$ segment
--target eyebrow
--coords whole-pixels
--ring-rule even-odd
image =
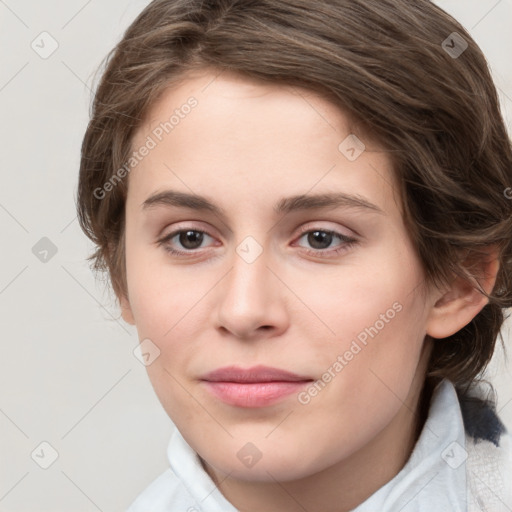
[[[355,209],[361,209],[367,211],[386,215],[382,209],[367,200],[362,196],[336,192],[338,193],[323,193],[311,195],[302,194],[280,199],[274,207],[275,214],[285,214],[297,211],[304,211],[323,208],[330,208],[343,207]],[[195,194],[170,190],[166,190],[154,194],[147,198],[141,205],[143,210],[148,210],[158,206],[179,207],[193,209],[199,211],[207,211],[222,217],[226,217],[226,211],[212,202],[205,197]]]

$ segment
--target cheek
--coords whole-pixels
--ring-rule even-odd
[[[126,259],[128,290],[132,310],[137,328],[141,335],[161,337],[171,329],[176,322],[187,314],[198,300],[198,281],[187,267],[177,265],[173,266],[166,264],[164,249],[152,247],[142,248],[131,245],[127,241],[127,252]]]
[[[297,295],[304,298],[308,306],[323,323],[310,321],[327,339],[338,340],[343,343],[359,336],[363,340],[376,330],[381,333],[404,328],[409,320],[414,324],[422,322],[418,315],[423,309],[423,304],[415,298],[418,291],[414,289],[422,282],[421,269],[415,258],[405,258],[398,253],[390,253],[386,259],[386,250],[382,250],[378,257],[368,258],[355,264],[339,268],[325,274],[317,273],[306,281],[302,281],[301,286],[296,288]]]
[[[379,423],[378,417],[383,424],[393,415],[407,398],[416,375],[421,358],[425,332],[424,327],[424,313],[421,299],[407,288],[401,292],[392,293],[383,301],[377,301],[368,308],[371,315],[367,317],[366,322],[358,325],[358,331],[352,338],[348,353],[357,352],[347,364],[345,375],[347,399],[363,420],[370,415]],[[362,403],[368,406],[362,410],[357,405]]]
[[[398,245],[387,252],[382,250],[378,259],[373,258],[356,269],[348,269],[341,277],[321,280],[323,293],[310,294],[308,304],[329,328],[331,332],[317,322],[308,329],[305,325],[306,336],[316,344],[317,363],[325,372],[330,368],[336,375],[337,384],[329,387],[346,397],[345,391],[355,399],[354,404],[371,402],[375,399],[375,406],[379,408],[378,401],[396,400],[389,388],[404,400],[413,380],[420,357],[425,333],[426,313],[425,304],[420,292],[423,278],[421,266],[413,253]],[[324,335],[318,336],[318,325]],[[326,344],[329,339],[333,343]]]

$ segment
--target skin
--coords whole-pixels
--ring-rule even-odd
[[[126,244],[127,294],[120,297],[123,319],[136,326],[140,340],[149,338],[162,353],[146,370],[162,405],[227,499],[241,511],[342,511],[354,508],[397,474],[408,459],[422,424],[417,410],[430,348],[424,337],[443,338],[458,331],[479,312],[488,300],[458,278],[441,290],[426,286],[422,267],[405,227],[391,163],[378,144],[357,133],[367,149],[351,163],[337,147],[354,130],[346,115],[329,102],[308,90],[256,82],[227,72],[208,70],[188,76],[180,85],[168,89],[151,108],[133,140],[133,148],[139,148],[155,128],[193,95],[199,103],[130,173],[126,209]],[[235,363],[243,368],[264,364],[319,379],[365,328],[372,326],[397,302],[402,308],[307,405],[300,403],[295,393],[271,406],[251,409],[227,405],[209,393],[200,379],[206,372]],[[282,197],[336,191],[360,196],[380,208],[381,213],[361,208],[336,207],[277,214],[272,209]],[[224,210],[224,216],[194,209],[164,205],[143,209],[142,204],[150,195],[168,189],[205,196]],[[203,239],[186,247],[178,235],[165,244],[189,254],[174,257],[157,241],[177,229],[206,231]],[[352,246],[335,237],[319,245],[300,229],[332,230],[357,240]],[[248,441],[254,444],[263,456],[253,467],[245,467],[236,454]],[[235,250],[250,235],[263,251],[255,261],[248,263]],[[489,277],[481,283],[487,290],[493,286],[498,264],[493,259],[484,267]]]

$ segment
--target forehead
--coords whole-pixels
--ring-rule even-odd
[[[146,110],[142,124],[136,132],[133,141],[135,146],[142,141],[143,136],[162,123],[172,122],[170,133],[164,133],[174,138],[179,137],[179,133],[187,123],[181,122],[187,117],[190,110],[187,105],[193,97],[198,106],[192,111],[196,130],[204,120],[209,133],[219,139],[227,130],[218,131],[231,126],[230,135],[235,134],[235,127],[245,127],[237,134],[240,138],[253,127],[264,125],[266,133],[272,133],[285,126],[290,129],[295,122],[300,122],[293,127],[296,135],[300,130],[307,137],[328,129],[340,136],[354,128],[355,122],[347,113],[329,100],[325,94],[291,84],[271,82],[230,71],[205,68],[184,73],[175,84],[163,88],[157,100]],[[368,136],[365,132],[364,136],[366,145],[371,144],[375,150],[384,150],[375,138],[370,141]],[[217,117],[215,126],[209,122]],[[205,140],[210,139],[205,132]],[[180,111],[185,109],[185,116]],[[311,144],[316,141],[311,137]],[[219,123],[222,118],[225,122]]]
[[[158,100],[151,105],[144,117],[144,123],[137,132],[136,136],[170,120],[173,114],[178,115],[192,97],[198,104],[194,111],[195,124],[197,129],[201,120],[207,121],[206,116],[217,119],[217,125],[207,125],[209,133],[219,138],[226,130],[219,132],[218,128],[231,126],[230,135],[234,135],[235,127],[243,126],[247,129],[237,135],[241,137],[249,128],[264,124],[268,134],[283,126],[287,126],[296,121],[300,121],[300,126],[309,130],[310,135],[315,128],[329,128],[334,131],[347,129],[348,119],[346,113],[342,113],[339,108],[317,92],[291,85],[258,80],[233,72],[205,69],[186,73],[178,83],[163,90]],[[173,130],[172,136],[176,136],[180,130]],[[196,115],[199,110],[205,115]],[[224,123],[219,123],[220,118],[224,119]],[[177,125],[177,119],[172,122]]]
[[[177,85],[167,88],[148,111],[132,142],[132,149],[136,151],[152,140],[151,149],[130,174],[130,183],[136,184],[138,198],[171,184],[200,193],[209,193],[220,183],[234,190],[240,187],[251,188],[253,200],[258,193],[263,197],[278,191],[300,194],[314,187],[316,192],[325,192],[346,187],[348,192],[362,191],[372,185],[374,189],[384,192],[382,180],[395,200],[391,162],[377,142],[360,133],[354,138],[352,121],[336,106],[315,92],[293,86],[258,81],[233,73],[206,70],[189,74]],[[382,197],[379,206],[383,209],[390,198]],[[364,151],[357,157],[360,141],[365,145]]]

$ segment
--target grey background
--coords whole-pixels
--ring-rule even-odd
[[[77,226],[74,203],[81,141],[88,119],[93,75],[101,60],[148,1],[52,0],[0,0],[0,135],[2,148],[0,156],[0,228],[2,237],[0,275],[0,305],[2,332],[0,367],[0,511],[123,511],[146,485],[168,467],[165,452],[173,426],[154,394],[143,366],[132,354],[138,340],[134,327],[124,324],[103,284],[95,280],[85,259],[93,248]],[[437,3],[456,16],[475,38],[489,58],[510,130],[512,125],[512,0],[441,0]],[[500,414],[512,428],[512,372],[499,349],[487,374],[498,389]],[[59,456],[47,470],[39,466],[50,461],[52,449],[39,443],[47,441]],[[54,39],[59,46],[47,59],[35,52],[49,52]],[[510,346],[510,320],[503,332]],[[39,36],[44,30],[52,36]]]

